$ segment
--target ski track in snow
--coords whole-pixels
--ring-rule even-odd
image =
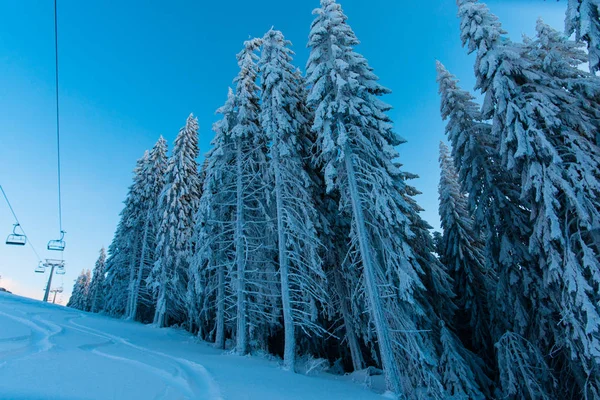
[[[140,346],[136,345],[121,337],[109,334],[74,322],[73,318],[68,321],[70,325],[81,332],[97,336],[109,340],[94,347],[91,351],[96,354],[109,358],[123,361],[154,372],[162,378],[166,379],[176,386],[180,388],[194,398],[204,395],[205,389],[198,381],[204,381],[209,392],[209,398],[215,400],[222,400],[219,388],[214,380],[203,366],[185,359],[176,357]],[[175,367],[177,372],[173,374],[169,372],[149,365],[136,360],[118,356],[111,355],[97,350],[97,347],[119,343],[144,353],[162,358],[167,360]],[[79,317],[83,318],[86,316],[82,315]]]
[[[13,315],[0,311],[0,315],[13,320],[30,328],[32,333],[29,335],[4,339],[0,342],[18,342],[28,340],[29,342],[27,345],[13,349],[4,352],[0,352],[0,356],[3,360],[24,358],[39,353],[49,351],[54,345],[50,340],[50,338],[62,332],[63,328],[50,322],[42,320],[36,315],[40,313],[29,314],[33,316],[31,320]],[[6,365],[5,361],[2,365]],[[33,321],[34,319],[37,323]]]
[[[15,343],[28,342],[24,345],[4,351],[0,351],[0,368],[6,366],[8,362],[32,356],[39,353],[51,351],[56,345],[51,340],[54,336],[65,333],[65,330],[72,330],[104,340],[97,343],[84,344],[77,347],[81,350],[112,360],[125,363],[157,376],[165,383],[165,389],[154,397],[158,400],[167,398],[173,388],[188,399],[200,399],[223,400],[220,390],[214,379],[202,365],[134,344],[123,338],[82,325],[72,320],[86,318],[84,314],[63,318],[65,325],[61,325],[43,318],[41,316],[48,313],[40,312],[24,313],[29,319],[0,311],[0,316],[6,317],[31,329],[31,335],[22,335],[0,339],[0,343]],[[154,366],[132,358],[110,354],[98,349],[116,345],[123,345],[149,356],[163,360],[167,366],[172,367],[175,372],[160,368]]]

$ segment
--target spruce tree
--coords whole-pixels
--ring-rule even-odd
[[[527,204],[520,198],[520,181],[518,176],[502,167],[499,157],[499,142],[491,133],[491,125],[483,120],[478,106],[473,100],[473,96],[459,87],[456,78],[438,61],[437,66],[442,119],[447,120],[446,133],[452,145],[451,154],[457,170],[462,191],[469,194],[467,200],[469,214],[473,217],[474,229],[479,232],[485,243],[485,253],[486,269],[497,275],[498,279],[491,311],[493,321],[494,341],[508,329],[523,335],[529,329],[535,309],[543,309],[543,305],[539,304],[532,306],[530,299],[536,297],[530,295],[535,289],[532,283],[538,281],[535,269],[530,266],[531,260],[527,243],[532,231]]]
[[[160,328],[173,323],[183,322],[185,315],[185,299],[188,282],[189,255],[193,250],[191,238],[195,215],[197,211],[200,192],[197,161],[198,153],[198,127],[197,120],[190,114],[184,127],[180,130],[175,142],[172,155],[169,159],[165,174],[164,187],[157,206],[159,223],[158,224],[156,248],[156,259],[149,278],[149,285],[157,296],[154,319],[153,323]]]
[[[269,151],[270,175],[273,179],[274,205],[274,217],[276,221],[278,256],[285,338],[284,355],[284,368],[294,370],[296,351],[296,331],[303,330],[320,334],[323,330],[316,322],[319,305],[326,304],[326,280],[320,256],[319,242],[316,231],[317,215],[313,199],[312,182],[306,170],[301,150],[307,119],[302,112],[300,83],[291,62],[293,53],[289,48],[290,42],[285,40],[281,32],[271,30],[264,35],[259,66],[262,73],[262,97],[260,119],[262,128],[270,142]]]
[[[202,302],[198,323],[201,330],[205,332],[214,332],[214,337],[204,333],[204,340],[214,340],[216,348],[224,349],[225,343],[226,329],[232,331],[235,327],[229,322],[235,319],[235,301],[233,291],[236,250],[234,245],[236,193],[236,159],[235,143],[230,132],[236,121],[235,98],[233,91],[229,89],[227,100],[223,106],[218,109],[217,113],[222,115],[222,119],[213,125],[215,136],[211,143],[213,147],[206,155],[204,180],[194,232],[194,239],[198,246],[191,259],[190,270],[195,285],[203,287]]]
[[[235,151],[235,224],[233,232],[233,242],[235,250],[235,262],[236,330],[236,353],[245,355],[250,347],[249,336],[257,346],[266,347],[266,336],[271,328],[278,324],[280,294],[276,282],[274,259],[274,241],[273,228],[269,217],[268,200],[269,174],[267,162],[267,138],[260,126],[259,118],[260,108],[260,97],[257,82],[258,72],[256,52],[261,44],[261,39],[252,39],[244,43],[244,48],[237,56],[240,72],[234,81],[236,85],[235,95],[236,117],[230,133]]]
[[[431,396],[443,396],[440,379],[436,371],[436,356],[432,349],[432,335],[421,330],[418,324],[427,306],[422,304],[424,285],[420,276],[422,268],[410,243],[412,237],[410,216],[416,211],[403,195],[405,191],[405,177],[393,160],[398,156],[394,148],[402,141],[392,130],[392,124],[386,113],[390,107],[377,97],[390,92],[380,85],[365,59],[353,50],[358,41],[348,24],[340,6],[332,0],[322,0],[311,27],[309,39],[310,55],[307,67],[307,81],[310,86],[309,106],[316,111],[312,130],[317,134],[320,155],[325,161],[325,179],[328,190],[340,193],[340,209],[351,218],[350,259],[345,275],[349,284],[359,286],[349,288],[354,293],[353,308],[361,307],[374,330],[382,366],[390,389],[399,394],[410,397],[421,391],[428,391]]]
[[[167,162],[167,144],[162,135],[147,156],[140,172],[138,205],[134,224],[139,233],[138,237],[140,242],[139,246],[140,250],[138,258],[130,271],[130,280],[128,288],[128,304],[126,318],[135,320],[140,302],[144,301],[148,306],[151,300],[142,283],[148,276],[155,259],[156,234],[159,222],[158,215],[158,201],[164,185],[165,174]]]
[[[103,290],[105,278],[106,256],[106,251],[104,247],[101,247],[100,253],[93,270],[93,276],[90,285],[89,293],[90,303],[90,312],[97,312],[102,309],[103,295]]]
[[[113,239],[108,249],[108,256],[106,264],[106,279],[104,283],[104,302],[103,307],[104,311],[114,316],[122,316],[128,314],[128,295],[132,279],[135,275],[135,270],[139,256],[139,237],[140,227],[138,223],[138,219],[142,208],[139,201],[141,192],[141,182],[143,178],[144,168],[148,159],[148,152],[145,152],[144,156],[137,161],[133,174],[133,182],[129,189],[124,203],[124,207],[120,213],[120,219]]]
[[[84,311],[89,311],[89,289],[90,287],[91,273],[89,269],[87,270],[82,270],[75,283],[73,289],[72,294],[66,306]]]
[[[521,181],[521,197],[529,204],[533,230],[529,242],[529,250],[543,279],[536,284],[543,288],[542,299],[549,309],[547,314],[541,315],[539,324],[543,330],[537,338],[550,348],[559,349],[555,358],[555,369],[564,373],[566,366],[572,379],[560,379],[562,393],[578,390],[583,396],[600,397],[600,308],[597,295],[600,287],[598,241],[594,233],[600,225],[600,151],[594,143],[590,132],[596,133],[598,120],[593,118],[589,109],[573,106],[580,104],[578,94],[561,86],[552,70],[540,67],[539,56],[531,53],[531,44],[517,45],[506,38],[496,17],[483,5],[474,0],[462,0],[459,5],[459,16],[461,20],[461,38],[471,51],[477,51],[475,71],[479,87],[486,97],[483,109],[483,117],[493,119],[492,134],[500,142],[499,157],[503,166],[518,175]]]
[[[483,355],[489,352],[491,346],[490,339],[490,319],[488,293],[494,287],[495,281],[494,272],[487,270],[484,262],[483,245],[473,226],[473,222],[467,210],[467,197],[461,190],[458,180],[458,176],[448,147],[441,141],[440,146],[440,162],[441,176],[439,185],[440,215],[443,232],[442,247],[442,257],[454,281],[454,287],[457,294],[456,304],[459,308],[458,321],[458,328],[464,335],[471,348],[476,350]]]

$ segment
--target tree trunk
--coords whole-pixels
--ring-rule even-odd
[[[216,329],[215,344],[217,348],[224,349],[225,347],[225,275],[224,266],[220,264],[217,270],[217,301],[216,324]]]
[[[166,266],[161,264],[161,271],[159,283],[159,292],[156,307],[153,324],[159,328],[164,326],[166,309],[166,289],[167,279]]]
[[[128,316],[127,314],[127,319],[135,319],[137,312],[140,285],[143,277],[143,272],[145,260],[146,255],[148,246],[147,245],[149,226],[149,220],[151,217],[151,209],[149,209],[147,213],[146,220],[144,226],[144,232],[142,242],[142,249],[140,257],[140,261],[137,273],[137,276],[134,283],[133,291],[131,294],[130,307],[130,311]]]
[[[344,155],[354,219],[359,245],[360,254],[363,266],[363,274],[367,296],[369,302],[370,313],[374,323],[382,362],[382,366],[384,370],[387,384],[389,389],[394,391],[397,395],[402,395],[402,386],[400,380],[400,372],[395,361],[392,344],[389,334],[389,327],[386,318],[376,280],[375,267],[372,257],[372,253],[374,250],[370,244],[365,222],[360,196],[358,189],[350,148],[346,147],[344,151]]]
[[[237,171],[236,192],[237,197],[236,218],[235,238],[236,254],[237,276],[237,317],[236,346],[236,352],[241,355],[246,354],[247,350],[247,335],[245,287],[245,275],[246,259],[245,261],[244,224],[243,200],[242,158],[241,139],[237,137],[236,166]]]
[[[276,149],[273,153],[273,161],[275,176],[275,185],[276,205],[278,238],[279,264],[279,270],[281,285],[283,315],[284,319],[284,369],[288,370],[295,371],[295,350],[296,352],[294,325],[290,296],[289,279],[289,264],[286,249],[286,237],[283,217],[282,180],[279,162],[279,155]]]
[[[130,265],[129,270],[130,268],[130,274],[129,279],[127,300],[125,314],[126,317],[129,317],[131,310],[131,301],[134,288],[134,284],[136,273],[135,264],[137,252],[139,247],[138,234],[136,233],[133,239],[133,250],[131,256]]]

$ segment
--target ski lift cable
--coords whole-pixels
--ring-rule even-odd
[[[15,220],[15,221],[22,231],[24,236],[25,235],[28,239],[29,238],[19,221],[17,216],[4,190],[1,184],[0,187],[0,191],[1,191],[6,202]],[[31,240],[27,240],[30,246],[37,258],[39,262],[41,262],[41,258],[32,243]]]
[[[62,207],[61,184],[61,165],[60,142],[60,129],[59,106],[59,74],[58,41],[57,14],[57,0],[54,0],[54,27],[55,49],[55,85],[56,93],[55,91],[56,99],[56,127],[57,149],[57,167],[58,199],[58,205],[59,227],[60,232],[62,233]]]

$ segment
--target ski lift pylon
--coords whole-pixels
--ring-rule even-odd
[[[66,232],[61,230],[61,234],[60,239],[54,240],[50,240],[47,245],[47,249],[49,250],[58,251],[63,251],[65,247],[65,243],[64,238]]]
[[[6,240],[6,244],[9,245],[15,245],[24,246],[26,243],[27,239],[25,233],[21,234],[16,232],[16,228],[20,228],[20,224],[19,223],[15,223],[13,227],[13,230],[12,234],[9,234]]]

